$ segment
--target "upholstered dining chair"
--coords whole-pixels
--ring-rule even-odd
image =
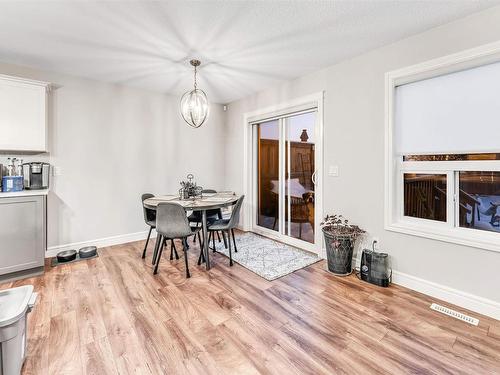
[[[141,201],[143,209],[143,214],[145,223],[149,226],[149,230],[144,249],[142,254],[142,258],[145,258],[146,254],[147,247],[149,242],[152,231],[156,226],[156,214],[155,210],[149,209],[144,206],[144,201],[147,199],[154,197],[154,195],[150,193],[144,193],[141,197]]]
[[[241,207],[245,196],[243,194],[236,202],[233,206],[230,218],[228,219],[219,219],[213,222],[208,228],[209,232],[213,233],[217,231],[227,232],[229,249],[230,266],[234,265],[233,264],[232,255],[232,250],[231,237],[235,248],[235,252],[237,252],[236,242],[234,234],[234,228],[237,226],[239,219]],[[215,253],[215,242],[214,237],[212,234],[213,248]],[[200,255],[199,264],[202,259]]]
[[[181,239],[183,244],[183,249],[185,261],[186,277],[190,277],[187,252],[187,238],[192,235],[199,233],[201,228],[197,227],[191,227],[187,218],[184,208],[180,204],[169,202],[168,202],[158,204],[156,212],[156,230],[160,238],[156,241],[155,252],[158,256],[155,256],[155,263],[154,274],[157,274],[160,261],[164,246],[163,245],[165,239]],[[204,259],[203,251],[200,249],[200,257]]]
[[[156,228],[156,211],[152,209],[147,208],[143,205],[145,200],[154,197],[154,195],[150,193],[144,193],[141,197],[142,202],[144,219],[145,223],[149,226],[149,230],[144,249],[142,255],[143,260],[146,256],[147,247],[149,242],[152,231],[152,229]],[[179,259],[173,240],[171,240],[171,258],[172,256],[172,252],[175,251],[176,258]],[[152,263],[155,264],[156,251],[153,256]],[[165,244],[167,239],[164,239],[162,246],[166,245]]]
[[[222,211],[220,208],[218,209],[207,210],[207,223],[209,224],[218,219],[222,219]],[[202,213],[199,211],[194,211],[188,218],[189,222],[195,224],[196,226],[200,226],[202,219]],[[211,189],[202,189],[202,194],[206,193],[207,194],[216,194],[218,191]],[[226,237],[225,239],[224,233],[222,233],[225,246],[227,249]],[[216,232],[217,237],[219,242],[221,242],[221,240],[218,232]],[[193,243],[196,243],[196,236],[193,237]],[[210,244],[210,238],[209,241]]]

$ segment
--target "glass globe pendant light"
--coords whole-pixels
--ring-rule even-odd
[[[182,97],[180,103],[182,117],[187,124],[194,128],[200,127],[206,120],[209,114],[209,105],[206,93],[202,90],[197,88],[197,68],[202,63],[198,60],[191,60],[190,63],[194,68],[194,90],[186,92]]]

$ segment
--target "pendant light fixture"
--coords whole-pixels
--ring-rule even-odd
[[[202,64],[199,60],[194,59],[189,62],[194,68],[194,90],[189,91],[184,94],[181,99],[180,106],[182,116],[185,122],[195,129],[199,127],[207,120],[209,113],[209,105],[206,93],[202,90],[197,88],[197,67]]]

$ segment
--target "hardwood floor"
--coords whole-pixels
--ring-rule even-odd
[[[209,272],[196,265],[198,246],[190,246],[191,279],[184,279],[184,259],[169,261],[167,256],[162,260],[158,276],[153,276],[151,263],[152,243],[145,261],[140,258],[144,241],[100,249],[98,258],[52,268],[48,265],[44,276],[1,285],[1,289],[26,284],[33,284],[40,297],[29,319],[28,353],[22,374],[348,374],[489,374],[500,373],[500,322],[480,315],[480,326],[474,327],[430,310],[431,298],[398,286],[383,289],[361,282],[353,276],[345,278],[336,277],[324,271],[324,261],[270,283],[237,264],[230,268],[226,257],[217,254],[212,257],[214,266]]]

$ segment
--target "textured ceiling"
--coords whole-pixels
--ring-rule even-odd
[[[206,91],[211,101],[225,103],[238,99],[280,81],[294,78],[364,52],[497,4],[491,1],[399,1],[238,1],[160,2],[138,1],[133,2],[45,1],[0,1],[0,61],[23,65],[168,93],[179,94],[192,87],[192,72],[187,62],[195,56],[203,61],[200,73],[200,87]]]

